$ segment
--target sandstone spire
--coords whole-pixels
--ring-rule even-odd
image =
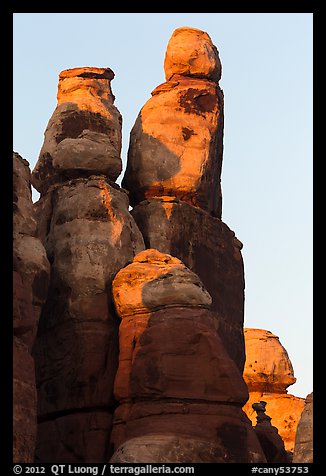
[[[38,391],[38,414],[39,420],[36,456],[39,462],[105,462],[109,454],[109,441],[114,403],[113,384],[118,362],[118,319],[114,311],[111,296],[111,282],[116,273],[133,259],[134,255],[144,248],[143,238],[128,210],[129,204],[127,193],[112,181],[119,175],[121,168],[120,152],[121,142],[121,117],[114,105],[110,82],[114,75],[109,68],[77,68],[59,73],[58,105],[49,122],[39,160],[33,172],[33,182],[41,193],[41,198],[35,205],[38,221],[38,232],[44,243],[51,266],[51,277],[48,296],[43,309],[34,350]]]
[[[304,399],[292,395],[287,393],[287,388],[296,381],[291,361],[286,350],[280,342],[278,337],[268,330],[247,328],[244,330],[246,350],[246,361],[243,375],[249,390],[249,399],[244,408],[245,412],[254,424],[255,419],[255,415],[251,405],[260,400],[267,402],[267,411],[284,442],[285,448],[289,453],[290,458],[293,452],[296,430],[304,405]]]
[[[121,402],[114,415],[114,424],[111,441],[116,451],[111,460],[116,463],[175,462],[189,463],[208,462],[243,462],[266,461],[250,423],[241,408],[248,397],[246,386],[237,367],[228,355],[217,333],[214,315],[208,310],[211,298],[198,277],[178,259],[153,249],[147,249],[136,256],[131,264],[119,271],[113,282],[113,297],[117,311],[121,318],[119,366],[115,382],[115,396]]]
[[[165,59],[165,70],[167,81],[153,90],[152,96],[142,109],[131,132],[127,169],[122,183],[124,187],[130,191],[131,203],[135,205],[145,198],[172,196],[208,211],[215,216],[221,217],[221,195],[220,178],[222,162],[223,138],[223,94],[217,83],[221,67],[217,50],[206,33],[196,29],[186,27],[175,30],[169,42]]]
[[[244,309],[244,272],[241,251],[242,245],[231,229],[221,221],[221,188],[220,181],[223,146],[223,94],[218,84],[222,72],[218,52],[207,33],[195,28],[183,27],[174,31],[168,44],[164,64],[167,81],[153,91],[152,96],[142,108],[131,132],[127,168],[122,184],[129,191],[133,209],[132,213],[142,233],[147,248],[154,248],[177,257],[199,276],[212,298],[212,310],[215,314],[219,334],[227,351],[242,372],[245,359],[243,331]]]

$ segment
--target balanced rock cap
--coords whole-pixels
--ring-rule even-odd
[[[197,275],[190,270],[178,259],[167,254],[162,253],[154,249],[147,249],[137,254],[131,264],[119,271],[114,280],[112,285],[114,302],[118,313],[122,318],[131,315],[150,312],[169,307],[202,307],[207,308],[211,305],[212,299]]]
[[[115,99],[110,84],[111,80],[113,80],[115,75],[113,71],[109,68],[91,67],[77,67],[64,70],[59,73],[59,79],[57,97],[58,105],[67,102],[76,102],[82,108],[83,102],[82,98],[87,96],[87,107],[85,104],[85,109],[90,110],[89,101],[93,95],[97,103],[95,112],[99,112],[106,116],[107,112],[105,109],[98,111],[98,104],[99,100],[103,102],[107,101],[111,104],[113,104]]]
[[[221,76],[221,65],[218,50],[207,33],[199,29],[188,27],[181,27],[174,30],[167,47],[164,63],[164,68],[166,80],[169,81],[174,74],[203,78],[218,82]]]

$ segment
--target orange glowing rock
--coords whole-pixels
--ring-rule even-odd
[[[287,352],[280,342],[278,336],[268,331],[261,329],[254,329],[246,328],[244,331],[245,336],[246,354],[246,361],[244,371],[244,377],[250,391],[256,391],[286,393],[286,388],[296,382],[292,365]],[[266,412],[269,414],[269,407]]]
[[[85,67],[65,70],[60,73],[57,98],[58,103],[45,132],[45,137],[38,161],[33,171],[32,178],[34,187],[43,195],[52,184],[62,182],[71,178],[86,177],[92,174],[102,174],[112,180],[116,180],[122,169],[122,164],[120,156],[121,148],[121,127],[122,121],[120,113],[114,105],[114,97],[111,89],[110,82],[114,77],[113,71],[108,68]]]
[[[168,45],[165,61],[167,82],[160,85],[152,91],[152,96],[142,108],[131,132],[127,168],[122,184],[130,193],[130,201],[133,206],[146,198],[172,196],[206,210],[216,216],[221,217],[221,190],[220,181],[223,147],[223,93],[218,84],[220,65],[217,51],[206,33],[196,29],[184,28],[175,31]]]
[[[55,205],[48,215],[48,233],[46,239],[48,254],[52,263],[52,279],[48,298],[43,311],[42,330],[39,334],[34,351],[37,357],[37,377],[39,381],[39,411],[40,415],[69,408],[99,406],[103,404],[109,404],[112,397],[111,391],[116,368],[117,354],[116,342],[117,334],[117,319],[113,317],[111,299],[108,289],[113,278],[120,269],[133,259],[134,255],[144,248],[143,239],[128,210],[128,196],[121,188],[111,186],[101,177],[93,176],[88,179],[75,179],[67,183],[52,187],[40,201],[49,201]],[[51,381],[52,389],[55,388],[55,396],[49,397],[47,381]],[[48,316],[57,313],[59,317],[52,323]],[[89,384],[92,374],[96,381],[96,387]],[[79,360],[79,354],[82,350],[84,356],[81,364]],[[84,385],[77,391],[81,381]],[[62,342],[57,351],[58,341]]]
[[[243,375],[249,390],[249,399],[244,407],[244,411],[255,425],[255,413],[251,405],[262,400],[267,402],[266,409],[266,413],[271,417],[273,426],[277,427],[278,431],[284,442],[285,448],[288,452],[293,452],[297,426],[304,406],[304,399],[288,394],[286,388],[296,382],[292,365],[287,352],[280,342],[278,337],[269,331],[261,329],[256,329],[244,328],[246,355],[246,361]]]
[[[221,76],[221,65],[217,49],[207,33],[195,28],[185,27],[181,27],[174,30],[167,47],[164,64],[165,75],[168,82],[174,74],[181,74],[187,76],[191,76],[210,79],[217,82]]]

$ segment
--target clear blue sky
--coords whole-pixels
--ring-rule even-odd
[[[167,43],[174,29],[183,25],[206,30],[219,50],[223,69],[220,84],[225,94],[225,125],[222,181],[223,193],[223,219],[243,243],[246,286],[245,297],[245,327],[266,328],[279,336],[293,363],[297,383],[289,388],[289,393],[304,397],[312,391],[312,95],[312,51],[313,13],[37,13],[18,14],[14,18],[14,149],[30,162],[31,170],[35,165],[43,140],[44,130],[55,107],[59,71],[64,69],[82,66],[110,67],[117,75],[111,84],[116,98],[115,104],[123,115],[123,141],[122,160],[125,168],[130,131],[141,107],[150,97],[150,92],[164,80],[163,62]]]

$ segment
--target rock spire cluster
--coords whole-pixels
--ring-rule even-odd
[[[147,248],[153,248],[181,259],[185,265],[198,275],[212,298],[212,310],[216,316],[218,331],[229,354],[242,372],[245,359],[243,329],[244,311],[244,272],[241,251],[242,245],[228,226],[221,221],[222,206],[221,177],[223,146],[224,103],[222,91],[218,84],[221,74],[221,65],[218,52],[207,33],[194,28],[182,27],[174,31],[168,44],[164,64],[166,82],[154,89],[152,96],[142,108],[131,132],[127,166],[122,184],[129,192],[133,207],[132,214],[142,233]]]
[[[120,187],[116,182],[122,170],[121,151],[121,115],[115,105],[111,85],[115,73],[109,68],[81,67],[60,72],[56,107],[49,121],[37,163],[31,175],[27,162],[14,152],[14,462],[75,463],[210,463],[263,463],[283,459],[281,435],[288,450],[293,451],[295,423],[281,429],[272,402],[285,414],[288,408],[282,404],[289,397],[297,412],[293,418],[296,423],[304,402],[286,394],[286,387],[293,382],[293,370],[276,337],[263,330],[264,352],[250,350],[256,334],[248,338],[246,368],[243,326],[244,310],[244,272],[240,241],[222,220],[221,172],[222,168],[224,107],[219,54],[208,34],[195,28],[183,27],[174,31],[168,44],[164,62],[165,82],[157,87],[141,110],[131,131],[126,170]],[[268,402],[268,412],[279,432],[264,417],[253,429],[249,407],[261,400]],[[30,183],[40,192],[40,198],[33,206]],[[298,437],[298,458],[305,442]],[[269,354],[278,361],[270,367]],[[302,429],[308,425],[306,416],[302,421]]]

